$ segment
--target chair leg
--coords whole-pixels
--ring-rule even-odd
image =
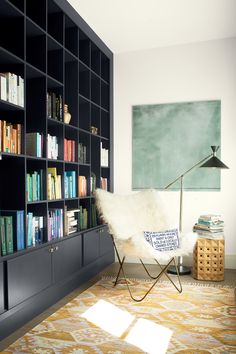
[[[167,272],[167,269],[164,273],[166,276],[170,281],[179,293],[183,292],[182,291],[182,286],[180,277],[177,264],[174,256],[172,259],[172,260],[174,264],[175,269],[176,267],[176,271],[177,275],[176,273],[178,279],[179,287],[175,284],[173,280],[169,275]],[[158,264],[161,269],[162,269],[162,267],[159,262],[155,259],[156,263]]]
[[[116,286],[119,278],[120,277],[120,273],[123,268],[123,264],[125,259],[125,255],[121,261],[121,259],[115,243],[114,240],[113,236],[112,235],[112,239],[114,247],[117,257],[119,264],[119,269],[117,274],[116,279],[114,283],[114,286]]]
[[[163,272],[161,273],[166,275],[166,276],[170,281],[179,293],[183,292],[182,291],[182,286],[179,274],[177,265],[176,264],[175,258],[174,256],[171,260],[172,263],[172,260],[176,269],[178,279],[179,287],[176,285],[167,272],[167,268],[165,272]],[[159,276],[159,274],[156,276],[152,276],[148,270],[145,264],[143,262],[141,258],[140,261],[143,266],[143,267],[150,278],[155,279]],[[159,266],[162,271],[163,269],[163,268],[159,262],[155,259],[155,261]]]
[[[122,260],[121,262],[119,257],[118,259],[119,263],[119,268],[116,279],[114,283],[114,286],[116,286],[120,275],[120,273],[122,269],[125,258],[125,255]]]

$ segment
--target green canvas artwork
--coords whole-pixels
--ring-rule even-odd
[[[206,156],[211,154],[211,145],[220,145],[221,133],[221,103],[218,99],[213,101],[204,101],[164,104],[133,106],[132,111],[132,186],[133,190],[153,188],[163,190],[166,186],[180,175]],[[184,190],[220,190],[220,170],[203,168],[196,168],[184,177]],[[177,181],[170,189],[179,189],[180,185]],[[220,152],[216,154],[220,159]]]

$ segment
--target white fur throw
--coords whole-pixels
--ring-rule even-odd
[[[192,251],[196,238],[193,233],[186,235],[180,234],[180,248],[172,251],[161,252],[156,250],[145,240],[144,231],[163,231],[172,228],[177,225],[170,225],[164,206],[159,194],[156,190],[148,190],[137,192],[127,195],[120,195],[108,192],[101,189],[96,189],[95,194],[97,208],[105,222],[108,224],[109,230],[113,236],[118,248],[124,255],[142,258],[156,258],[160,261],[166,261],[171,257],[185,255]]]

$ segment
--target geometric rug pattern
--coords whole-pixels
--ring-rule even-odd
[[[1,353],[15,353],[64,354],[68,353],[85,354],[124,354],[152,353],[159,354],[165,353],[200,354],[213,353],[217,354],[236,353],[236,311],[234,297],[234,289],[226,287],[214,286],[200,286],[196,284],[183,284],[183,292],[179,294],[170,283],[158,283],[142,303],[133,302],[130,298],[126,287],[122,281],[114,288],[112,279],[104,278],[88,289],[51,315]],[[141,295],[149,285],[149,281],[137,279],[129,279],[130,284],[136,296]]]

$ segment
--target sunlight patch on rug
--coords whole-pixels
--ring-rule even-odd
[[[135,317],[128,312],[120,309],[116,306],[115,306],[108,302],[100,299],[97,303],[92,306],[80,316],[86,319],[109,333],[118,337],[120,337],[131,324]]]
[[[171,336],[172,336],[172,331],[165,327],[154,323],[151,321],[144,319],[139,319],[129,333],[125,339],[125,341],[142,349],[145,353],[154,354],[165,354],[167,350]]]

